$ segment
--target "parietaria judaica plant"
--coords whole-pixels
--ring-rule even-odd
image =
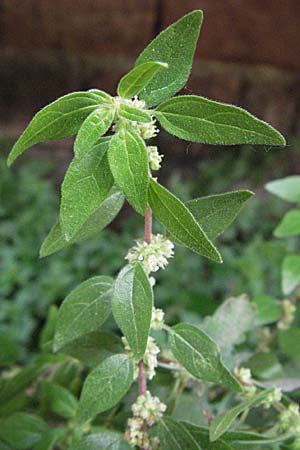
[[[231,373],[224,364],[217,344],[199,327],[185,323],[169,327],[164,320],[164,312],[155,307],[153,297],[155,274],[159,269],[164,269],[174,254],[174,244],[179,244],[219,264],[223,261],[213,241],[230,225],[243,205],[253,194],[246,190],[193,199],[185,204],[157,181],[164,156],[151,140],[158,134],[160,127],[178,138],[199,143],[223,145],[248,144],[270,146],[285,146],[285,138],[270,125],[238,107],[213,101],[196,95],[176,95],[185,85],[189,76],[203,17],[202,11],[196,10],[184,16],[157,36],[138,57],[132,70],[121,78],[115,98],[99,89],[71,93],[56,100],[37,113],[13,147],[8,158],[9,165],[28,148],[40,142],[76,135],[74,146],[74,157],[66,173],[61,190],[60,216],[43,243],[40,254],[44,257],[99,232],[115,218],[126,199],[135,211],[145,217],[145,233],[124,256],[127,262],[115,279],[98,275],[84,282],[68,295],[61,305],[57,317],[53,347],[54,351],[70,352],[73,345],[80,346],[80,339],[100,328],[111,313],[122,334],[123,348],[108,356],[88,373],[84,383],[72,426],[70,449],[94,448],[89,443],[97,437],[89,437],[93,421],[97,415],[116,406],[136,381],[136,399],[131,408],[132,413],[123,436],[129,444],[120,437],[119,445],[129,445],[143,449],[174,449],[174,438],[178,449],[201,449],[203,439],[221,444],[225,438],[230,448],[230,433],[226,432],[236,417],[254,406],[264,404],[267,408],[275,404],[279,412],[278,424],[283,439],[299,439],[300,433],[299,411],[291,401],[281,402],[281,391],[271,388],[267,389],[254,383],[249,370],[241,368]],[[192,429],[189,424],[177,422],[166,414],[167,406],[147,388],[147,380],[153,379],[159,360],[159,346],[150,332],[157,329],[168,335],[172,359],[169,364],[163,361],[164,368],[173,370],[178,380],[218,384],[225,390],[232,390],[242,397],[242,403],[212,421],[210,428]],[[166,235],[152,235],[152,214],[167,231]],[[285,317],[280,326],[287,326],[293,313],[289,304],[284,303]],[[262,436],[260,441],[273,442],[272,430],[267,436]],[[248,437],[255,445],[260,436],[248,432]],[[234,441],[246,439],[243,433]],[[277,443],[282,437],[276,433]]]

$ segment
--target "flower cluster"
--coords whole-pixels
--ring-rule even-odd
[[[290,433],[296,435],[294,436],[300,437],[300,419],[299,406],[295,404],[290,404],[286,409],[282,411],[279,417],[279,421],[280,429],[285,432],[286,431],[290,432]]]
[[[132,406],[133,418],[128,419],[128,430],[125,436],[127,438],[131,445],[145,448],[145,449],[149,448],[149,438],[147,433],[144,428],[144,425],[152,426],[155,421],[159,420],[162,416],[166,409],[166,405],[161,402],[158,397],[152,396],[148,390],[144,395],[140,395]]]
[[[243,388],[244,395],[247,397],[251,397],[255,394],[257,390],[255,384],[254,386],[254,381],[252,377],[250,369],[248,368],[240,367],[242,368],[235,368],[233,372],[236,377],[241,384],[242,384]]]
[[[174,255],[174,244],[169,240],[160,234],[152,235],[151,241],[148,245],[145,241],[139,240],[136,241],[136,246],[132,247],[125,258],[130,264],[134,264],[139,261],[143,266],[145,271],[148,275],[152,272],[156,272],[160,268],[164,269],[168,263],[168,259]]]
[[[284,329],[288,329],[294,319],[296,310],[296,306],[289,300],[285,298],[282,302],[282,316],[279,322],[278,323],[278,328],[284,330]]]
[[[141,136],[144,140],[150,139],[154,137],[159,133],[159,129],[156,126],[156,120],[153,116],[151,122],[142,123],[134,122],[130,122],[133,127]]]
[[[153,307],[152,313],[151,324],[151,328],[155,330],[157,330],[162,329],[164,322],[164,311],[161,309]]]
[[[160,351],[159,347],[156,344],[153,338],[149,335],[147,343],[147,347],[143,359],[146,375],[150,381],[155,375],[155,370],[158,364],[157,356]],[[126,351],[131,355],[131,350],[128,343],[126,338],[122,336],[122,341]],[[138,368],[138,363],[136,363],[134,374],[135,380],[138,376],[139,369]]]
[[[162,158],[165,155],[159,154],[157,146],[147,146],[147,150],[149,163],[151,169],[155,171],[159,170],[161,167]]]
[[[263,406],[267,409],[271,407],[274,403],[277,403],[281,401],[282,397],[282,392],[280,388],[274,388],[272,392],[270,392],[263,402]]]

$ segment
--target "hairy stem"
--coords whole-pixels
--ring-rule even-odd
[[[146,243],[150,244],[151,240],[152,228],[152,211],[150,207],[147,207],[146,214],[145,212],[144,233],[144,239]],[[139,393],[140,395],[144,395],[147,389],[147,381],[145,367],[143,360],[142,359],[139,363],[139,373],[138,377],[139,387]],[[143,427],[143,431],[146,431],[147,427],[146,423],[144,423]],[[145,449],[144,445],[141,450],[145,450]]]

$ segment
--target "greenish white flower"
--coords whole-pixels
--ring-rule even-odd
[[[284,329],[288,329],[294,319],[296,310],[296,306],[288,299],[285,299],[281,302],[282,306],[282,316],[278,323],[278,328],[283,330]]]
[[[162,158],[165,155],[159,154],[157,146],[147,146],[147,150],[149,163],[151,169],[155,171],[159,170],[161,167]]]
[[[270,392],[263,402],[263,406],[268,409],[269,408],[275,403],[277,403],[281,401],[282,397],[282,393],[281,389],[277,388],[274,388],[272,392]]]
[[[150,380],[155,376],[155,370],[158,365],[157,356],[160,351],[159,347],[156,344],[153,338],[150,336],[148,337],[147,346],[143,358],[144,365],[147,378]],[[122,340],[125,349],[131,357],[133,355],[127,340],[123,335]],[[137,379],[139,371],[138,362],[136,362],[134,370],[134,378]]]
[[[295,435],[295,436],[300,437],[300,421],[299,406],[296,404],[290,404],[287,408],[280,413],[279,420],[280,429],[285,432],[288,432]]]
[[[151,324],[151,328],[157,330],[162,328],[164,323],[164,315],[165,315],[163,310],[158,308],[153,307],[152,313]]]

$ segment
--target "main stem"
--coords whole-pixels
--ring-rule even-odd
[[[151,240],[152,230],[152,211],[150,207],[147,207],[145,215],[144,228],[144,241],[148,244],[150,244]],[[147,381],[145,367],[143,360],[142,359],[139,363],[139,373],[138,377],[139,387],[139,394],[143,396],[146,392],[147,388]],[[146,431],[147,426],[145,422],[143,426],[143,431]],[[145,449],[144,445],[141,450],[145,450]]]

